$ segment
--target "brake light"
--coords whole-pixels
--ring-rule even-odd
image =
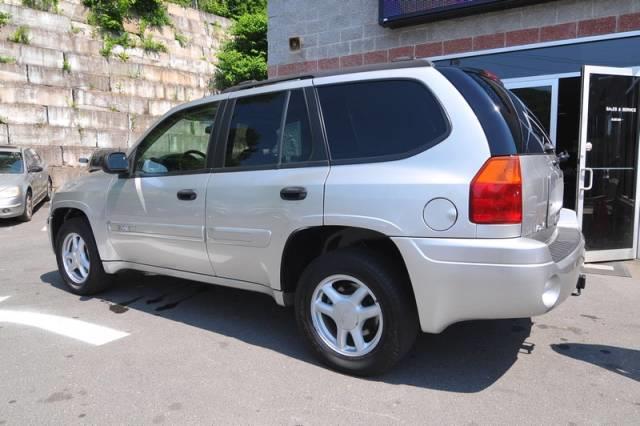
[[[522,181],[519,157],[515,156],[507,156],[503,157],[492,157],[487,161],[473,179],[470,186],[470,221],[477,224],[516,224],[522,222]]]

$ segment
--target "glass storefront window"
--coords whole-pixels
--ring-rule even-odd
[[[435,65],[451,65],[485,69],[494,73],[503,79],[525,77],[540,75],[547,75],[580,72],[584,64],[618,67],[637,66],[639,61],[638,56],[640,49],[640,36],[605,40],[523,50],[518,50],[501,53],[473,56],[435,61]]]

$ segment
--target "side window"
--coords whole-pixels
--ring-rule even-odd
[[[34,157],[31,150],[29,149],[28,149],[24,151],[25,163],[28,171],[29,168],[37,165]]]
[[[210,136],[212,132],[218,104],[209,104],[178,112],[168,118],[143,140],[136,150],[135,159],[135,174],[139,176],[170,174],[203,170],[207,169],[207,155]]]
[[[278,164],[279,156],[280,129],[282,122],[282,116],[287,95],[286,91],[255,96],[240,98],[236,100],[227,141],[227,148],[224,167],[269,166]]]
[[[448,123],[441,106],[428,89],[419,82],[407,80],[386,80],[365,82],[339,84],[319,87],[318,92],[322,109],[331,156],[332,160],[349,160],[382,157],[406,154],[419,150],[427,149],[439,143],[448,133]]]
[[[41,158],[38,153],[34,150],[32,150],[33,155],[34,157],[35,163],[39,166],[43,166],[43,162]]]
[[[308,111],[303,90],[295,90],[291,92],[287,109],[287,116],[283,132],[282,148],[281,153],[281,163],[285,164],[319,160],[323,159],[323,150],[321,146],[316,147],[313,143]]]

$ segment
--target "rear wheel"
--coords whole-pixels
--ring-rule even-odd
[[[417,333],[417,317],[413,300],[406,286],[406,275],[380,257],[371,252],[353,249],[343,249],[324,255],[313,261],[304,272],[300,280],[296,295],[296,313],[297,321],[312,349],[326,364],[335,369],[352,374],[363,375],[380,374],[397,362],[413,346]]]
[[[19,218],[20,221],[26,222],[31,221],[33,213],[33,199],[31,190],[28,190],[26,195],[25,198],[24,205],[24,210],[22,214]]]
[[[56,238],[56,255],[59,272],[67,285],[72,292],[82,295],[91,295],[104,290],[111,285],[111,277],[105,273],[102,265],[91,229],[83,218],[76,217],[68,220],[63,223]]]

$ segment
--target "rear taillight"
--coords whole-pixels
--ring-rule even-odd
[[[473,179],[470,186],[470,221],[479,224],[516,224],[522,222],[522,181],[519,157],[515,156],[507,156],[503,157],[492,157],[487,161]]]

